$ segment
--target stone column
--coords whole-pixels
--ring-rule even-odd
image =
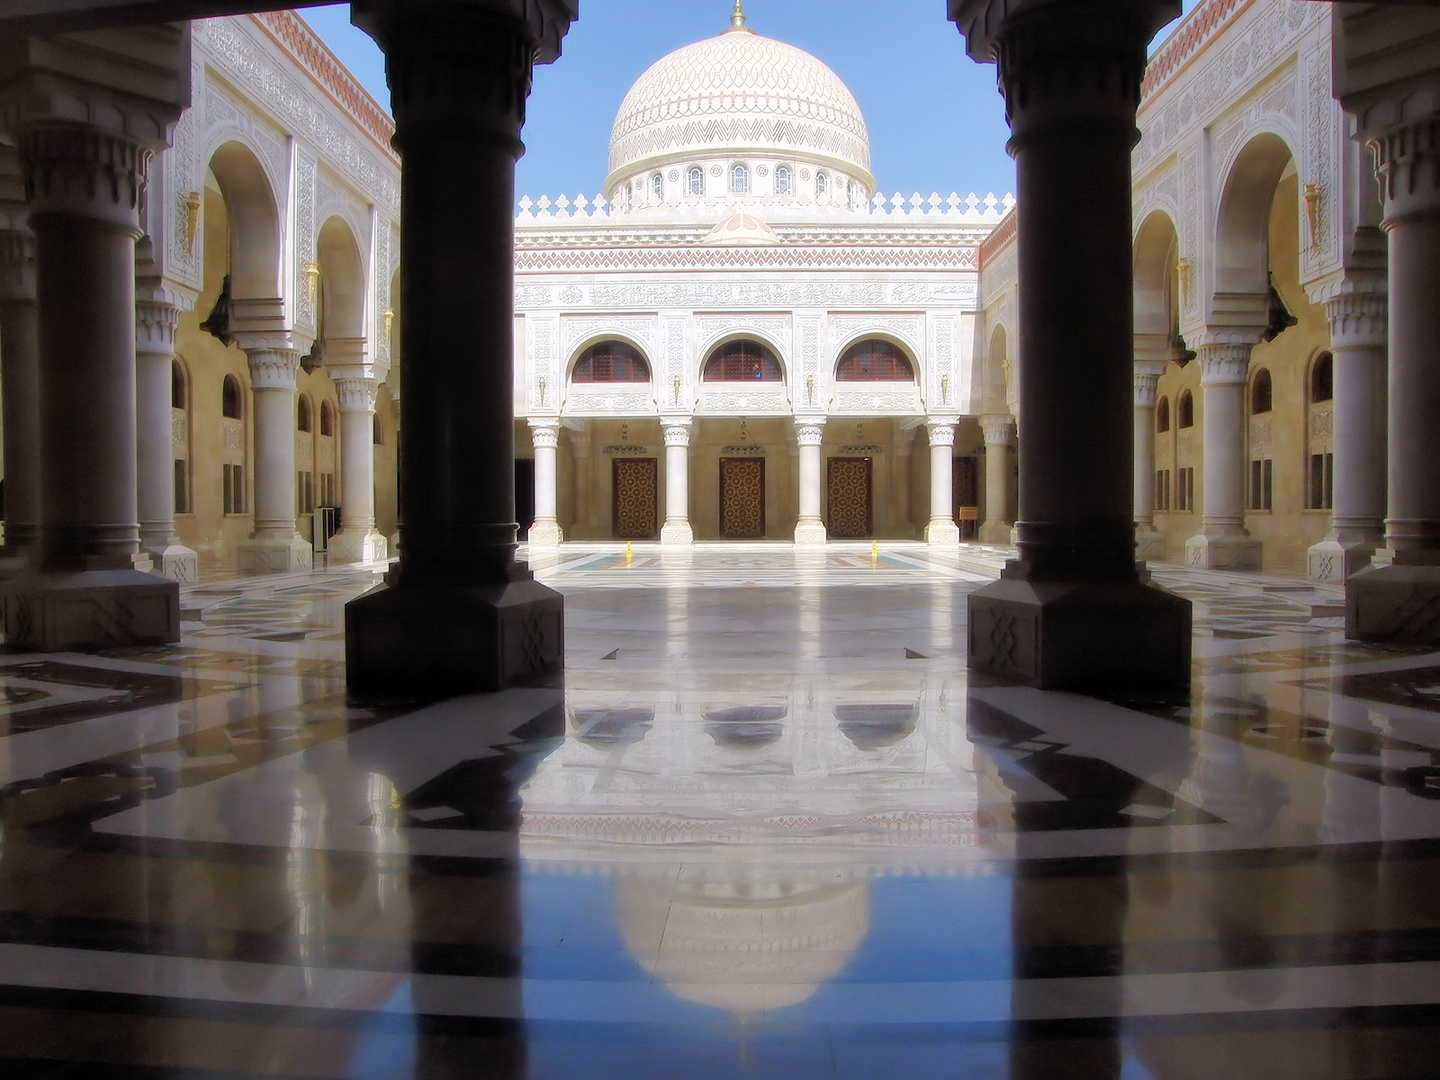
[[[1155,410],[1158,380],[1166,365],[1162,354],[1156,355],[1163,346],[1163,335],[1137,335],[1133,383],[1134,393],[1134,514],[1136,537],[1136,557],[1139,561],[1165,558],[1165,541],[1154,525],[1155,462]],[[1142,339],[1160,337],[1159,343]]]
[[[331,372],[338,396],[341,445],[341,531],[329,540],[329,557],[332,564],[368,563],[387,559],[388,541],[376,529],[374,486],[374,422],[379,383],[375,377],[354,377]]]
[[[558,479],[557,456],[559,437],[559,424],[553,417],[529,420],[534,451],[534,492],[535,520],[529,531],[528,544],[532,550],[539,547],[557,547],[563,539],[558,520]]]
[[[21,556],[31,551],[39,541],[40,465],[38,344],[35,300],[34,239],[27,228],[0,231],[0,397],[3,401],[5,552]],[[24,206],[10,204],[13,214],[0,205],[0,218],[23,218]]]
[[[1384,293],[1347,293],[1326,301],[1333,357],[1333,452],[1334,456],[1332,529],[1326,539],[1309,549],[1307,561],[1310,580],[1341,583],[1370,564],[1373,554],[1383,546],[1386,494],[1387,364],[1386,335],[1387,305]]]
[[[179,310],[173,304],[155,300],[140,300],[136,308],[137,491],[141,550],[149,555],[157,572],[185,586],[198,583],[198,553],[182,544],[175,534],[174,416],[172,405],[172,371]]]
[[[1390,125],[1363,132],[1375,157],[1383,208],[1382,228],[1388,233],[1389,354],[1388,443],[1388,498],[1384,547],[1375,553],[1372,566],[1348,580],[1346,634],[1353,639],[1434,645],[1440,642],[1440,427],[1433,407],[1440,398],[1440,167],[1440,111],[1409,116],[1417,101],[1433,101],[1440,88],[1440,73],[1431,72],[1428,90],[1375,109],[1368,115],[1389,119]],[[1337,429],[1337,467],[1340,433]]]
[[[296,527],[295,408],[296,379],[300,352],[289,339],[267,340],[258,332],[236,333],[238,344],[247,354],[253,398],[253,433],[254,531],[250,540],[237,546],[237,569],[243,574],[305,573],[313,568],[313,545],[298,534]]]
[[[46,118],[21,124],[16,135],[31,197],[31,224],[36,239],[41,471],[39,567],[13,581],[5,598],[5,630],[9,644],[49,651],[179,640],[178,585],[173,581],[134,569],[139,547],[137,496],[135,246],[141,234],[138,212],[154,150],[126,135],[94,126]]]
[[[986,448],[986,517],[979,537],[983,543],[1002,546],[1010,546],[1012,525],[1009,515],[1011,470],[1010,451],[1014,434],[1014,422],[1012,417],[1003,415],[986,415],[980,421]]]
[[[403,456],[400,560],[382,586],[346,606],[347,672],[351,690],[437,694],[499,689],[552,673],[563,665],[563,600],[518,562],[514,491],[514,174],[534,61],[553,57],[575,11],[569,0],[487,0],[486,4],[421,0],[355,0],[351,16],[386,52],[402,175],[401,269],[405,316],[401,330]]]
[[[1009,563],[1000,580],[969,595],[969,655],[972,668],[1035,687],[1105,692],[1144,686],[1189,687],[1191,646],[1190,603],[1141,581],[1134,556],[1133,484],[1133,262],[1130,165],[1147,43],[1159,27],[1181,13],[1175,0],[950,0],[950,13],[966,34],[971,57],[997,63],[1013,137],[1009,146],[1017,165],[1019,317],[1021,472],[1018,560]]]
[[[931,484],[930,519],[925,531],[925,539],[930,545],[949,546],[958,545],[960,537],[958,526],[954,519],[953,494],[953,451],[957,417],[927,422],[931,452]]]
[[[686,418],[679,420],[662,419],[666,453],[666,517],[661,532],[661,544],[684,545],[693,543],[693,532],[688,515],[689,448],[691,433],[691,421]]]
[[[1261,541],[1250,537],[1245,527],[1246,487],[1248,471],[1246,456],[1246,431],[1248,416],[1246,389],[1252,344],[1244,342],[1227,341],[1202,344],[1197,348],[1201,374],[1203,426],[1203,512],[1200,532],[1186,541],[1186,562],[1194,568],[1259,571],[1262,564]]]
[[[796,434],[798,450],[798,518],[794,540],[797,545],[817,545],[826,543],[826,528],[821,516],[822,496],[822,449],[825,418],[796,419]]]

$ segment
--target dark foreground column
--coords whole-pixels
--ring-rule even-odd
[[[19,170],[18,156],[12,148],[0,146],[0,399],[3,403],[5,554],[13,556],[29,556],[39,539],[39,472],[38,339],[36,321],[33,236],[24,223],[28,216]]]
[[[348,681],[351,689],[383,693],[447,693],[500,689],[561,668],[563,657],[563,605],[560,595],[534,581],[526,565],[516,561],[513,427],[513,274],[514,164],[523,151],[520,136],[534,59],[553,57],[574,13],[573,0],[489,1],[360,0],[352,5],[353,17],[385,49],[402,165],[402,420],[400,559],[384,584],[346,607]]]
[[[971,667],[1031,686],[1105,692],[1132,688],[1188,686],[1191,644],[1190,603],[1142,581],[1136,565],[1133,511],[1133,277],[1130,161],[1146,44],[1160,26],[1181,13],[1176,0],[951,0],[950,13],[966,36],[972,58],[997,62],[1013,136],[1010,147],[1017,164],[1019,205],[1020,373],[1020,558],[1007,566],[1001,580],[972,594],[969,606],[969,654]]]

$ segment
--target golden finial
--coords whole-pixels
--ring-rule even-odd
[[[731,30],[747,30],[746,18],[743,9],[743,0],[736,0],[734,11],[732,18]]]

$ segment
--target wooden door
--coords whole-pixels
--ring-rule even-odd
[[[870,458],[843,458],[833,457],[828,460],[828,536],[833,539],[864,539],[872,536],[872,462]]]
[[[723,539],[764,539],[765,532],[765,459],[757,457],[721,458],[719,464],[720,534]]]
[[[658,537],[658,458],[612,458],[613,536],[618,539],[654,539]]]

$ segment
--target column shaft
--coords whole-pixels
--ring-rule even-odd
[[[180,543],[174,529],[175,501],[174,442],[172,414],[172,369],[179,312],[172,304],[143,300],[137,304],[136,368],[138,508],[139,512],[141,549],[149,555],[157,572],[184,585],[198,582],[198,555]]]
[[[1133,376],[1134,396],[1134,513],[1137,560],[1163,559],[1165,555],[1165,542],[1154,526],[1155,496],[1155,409],[1158,380],[1164,369],[1164,362],[1140,356],[1141,352],[1149,353],[1148,343],[1141,345],[1137,336],[1137,357]]]
[[[374,436],[375,406],[379,385],[377,378],[337,375],[334,380],[338,392],[341,442],[341,532],[330,540],[329,550],[330,563],[362,563],[384,560],[388,552],[388,542],[376,530],[375,507]]]
[[[254,530],[252,539],[238,546],[237,565],[242,573],[281,573],[309,571],[313,564],[313,544],[297,534],[295,450],[296,411],[295,394],[298,353],[292,348],[240,340],[247,354],[251,376],[253,404],[254,480]]]
[[[0,233],[0,396],[3,400],[5,546],[12,553],[30,552],[39,541],[40,467],[39,386],[38,334],[34,272],[34,241],[27,229]]]
[[[798,518],[795,534],[795,544],[823,544],[826,540],[826,529],[821,514],[823,420],[815,421],[797,422],[798,462]]]
[[[689,520],[689,457],[690,427],[687,421],[683,423],[667,423],[663,425],[666,448],[666,518],[661,533],[661,544],[693,544],[693,530]]]
[[[1246,488],[1248,472],[1246,457],[1246,430],[1247,420],[1246,383],[1252,346],[1246,342],[1227,341],[1203,344],[1198,349],[1201,372],[1203,425],[1203,512],[1200,532],[1186,541],[1186,557],[1188,565],[1212,569],[1259,570],[1262,558],[1261,542],[1250,537],[1245,527]]]
[[[931,453],[931,516],[925,533],[927,542],[936,545],[950,545],[959,543],[959,529],[954,519],[953,496],[953,449],[955,437],[954,421],[928,424]]]
[[[553,547],[561,542],[562,536],[558,520],[558,469],[557,465],[559,429],[555,421],[546,419],[530,421],[534,451],[534,492],[535,520],[529,529],[528,543],[531,550],[541,547]]]

